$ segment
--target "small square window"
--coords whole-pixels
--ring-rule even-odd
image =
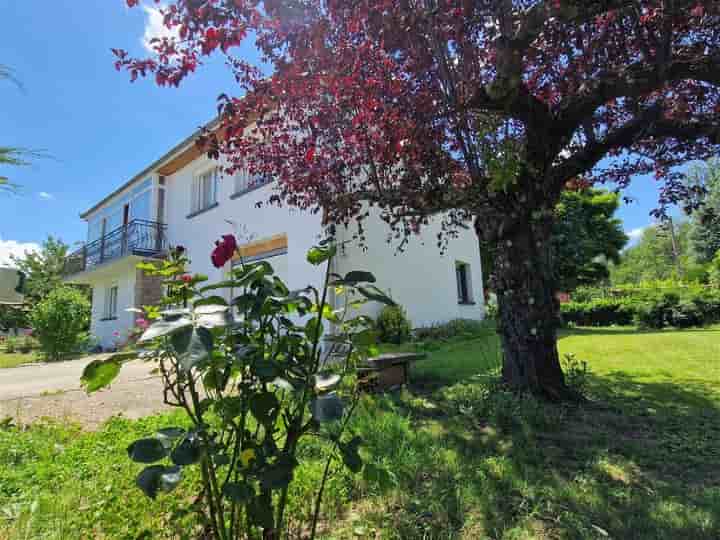
[[[468,263],[456,262],[456,273],[457,289],[458,303],[463,304],[469,304],[473,303],[470,268]]]

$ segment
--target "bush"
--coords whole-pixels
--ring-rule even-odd
[[[385,306],[380,313],[377,320],[377,327],[381,341],[389,343],[402,343],[406,341],[410,338],[411,328],[410,322],[404,309],[400,306]]]
[[[62,355],[75,351],[85,338],[90,316],[90,304],[84,294],[78,290],[70,287],[61,287],[54,290],[33,308],[30,319],[41,349],[48,358],[53,361],[59,360]]]
[[[430,341],[445,340],[460,336],[465,337],[479,335],[494,327],[494,321],[487,319],[482,321],[471,319],[454,319],[444,323],[438,323],[430,326],[418,328],[414,330],[414,338],[419,341]]]
[[[631,302],[626,300],[604,299],[597,299],[586,302],[570,302],[561,305],[561,311],[562,319],[565,324],[572,324],[582,326],[601,326],[624,325],[632,324],[636,310]]]
[[[652,293],[644,289],[639,294],[611,297],[593,297],[583,290],[582,298],[593,298],[583,302],[571,302],[560,305],[563,323],[584,326],[604,326],[636,324],[642,328],[661,329],[669,326],[683,328],[712,324],[720,321],[720,294],[706,288],[689,287],[685,289],[678,288],[659,294],[657,290]]]
[[[5,349],[6,353],[15,353],[18,347],[18,338],[13,336],[8,336],[5,341]]]

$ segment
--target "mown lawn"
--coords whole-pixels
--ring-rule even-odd
[[[383,484],[343,472],[334,477],[327,491],[324,538],[440,539],[603,538],[627,539],[718,539],[720,530],[720,329],[643,333],[628,329],[577,329],[563,334],[559,349],[587,361],[591,374],[588,381],[589,402],[582,406],[551,406],[495,388],[490,375],[498,370],[497,339],[491,334],[424,345],[430,356],[414,366],[412,386],[398,395],[364,398],[352,427],[364,440],[363,457],[391,472]],[[177,511],[189,501],[188,491],[147,501],[131,485],[139,466],[129,462],[124,451],[128,443],[165,425],[179,422],[177,414],[134,421],[113,419],[99,432],[88,433],[58,423],[0,430],[0,538],[186,538],[190,517]],[[296,474],[292,512],[295,520],[307,515],[315,483],[321,472],[318,447],[313,442],[302,450],[306,460]]]
[[[22,353],[14,353],[0,352],[0,368],[4,368],[15,367],[22,364],[39,361],[41,357],[38,352]]]

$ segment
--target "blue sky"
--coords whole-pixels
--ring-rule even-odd
[[[31,166],[0,170],[23,187],[20,196],[0,196],[0,264],[7,263],[7,253],[19,252],[40,242],[50,233],[72,244],[85,238],[85,223],[77,216],[142,169],[214,115],[217,94],[237,91],[233,79],[219,57],[202,68],[198,76],[191,77],[178,89],[159,88],[150,80],[140,80],[131,84],[127,75],[114,69],[110,47],[124,48],[134,55],[144,55],[143,38],[160,30],[159,18],[148,7],[128,9],[124,0],[57,2],[45,0],[0,0],[2,11],[0,22],[0,63],[12,67],[25,88],[22,92],[9,83],[0,83],[0,145],[25,147],[46,152],[50,158],[33,160]],[[623,206],[620,212],[626,231],[637,231],[652,221],[649,215],[658,198],[653,179],[637,182],[628,192],[637,202]],[[258,55],[250,45],[240,54],[255,60]]]

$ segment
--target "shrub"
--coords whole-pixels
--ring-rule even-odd
[[[402,343],[406,341],[410,338],[411,328],[411,324],[404,309],[398,305],[392,306],[385,306],[381,311],[376,322],[381,341],[389,343]]]
[[[624,325],[632,324],[635,313],[635,309],[631,302],[625,300],[605,299],[598,299],[585,302],[569,302],[561,305],[561,313],[563,322],[567,324],[572,324],[582,326],[601,326]]]
[[[33,308],[30,318],[34,333],[38,340],[42,351],[50,360],[55,361],[60,359],[62,355],[76,351],[78,347],[84,340],[90,316],[90,305],[85,295],[77,289],[69,287],[61,287],[54,290]]]
[[[131,460],[145,465],[136,478],[136,485],[151,499],[176,488],[181,482],[195,494],[190,498],[186,492],[176,498],[178,504],[197,511],[206,527],[202,537],[223,540],[289,538],[288,515],[292,509],[308,508],[303,525],[309,539],[315,538],[323,494],[339,490],[340,463],[354,474],[365,468],[358,448],[364,443],[348,422],[361,399],[353,366],[366,359],[377,337],[370,317],[352,315],[349,302],[341,311],[329,308],[326,291],[342,282],[345,295],[393,304],[374,284],[372,273],[355,271],[331,282],[330,261],[336,250],[333,245],[311,248],[306,260],[316,266],[327,263],[323,288],[310,287],[292,292],[276,275],[267,260],[234,268],[226,282],[203,286],[208,277],[184,273],[189,262],[179,249],[172,250],[166,260],[138,266],[152,275],[165,277],[172,284],[161,308],[147,309],[149,325],[137,342],[147,349],[140,355],[147,361],[155,363],[162,378],[164,401],[185,411],[183,426],[166,427],[132,443],[127,450]],[[88,393],[106,386],[119,374],[123,360],[136,355],[122,352],[106,360],[93,361],[85,369],[81,380]],[[226,235],[213,253],[213,263],[220,267],[231,258],[237,245],[233,236]],[[308,454],[297,450],[307,441],[314,441],[325,462],[323,467],[308,467]],[[329,351],[324,351],[320,342],[327,322],[335,326]],[[336,344],[340,352],[333,372],[323,371],[325,354],[334,354]],[[219,289],[238,291],[231,303],[217,293]],[[311,481],[315,490],[311,501],[301,499]],[[186,479],[200,469],[200,484]],[[312,481],[302,477],[302,471],[312,470]],[[304,489],[296,489],[298,476]],[[356,298],[352,307],[364,303]]]
[[[8,336],[5,341],[5,351],[8,353],[15,353],[18,347],[18,338],[14,336]]]
[[[644,290],[640,294],[611,297],[596,297],[585,302],[571,302],[560,305],[563,323],[584,326],[604,326],[636,324],[642,328],[659,329],[670,326],[685,328],[716,323],[720,321],[720,294],[709,289],[690,287],[686,289],[676,289],[664,292]],[[592,297],[585,290],[582,298]]]
[[[444,323],[439,323],[424,327],[417,328],[413,331],[415,339],[419,341],[430,341],[445,340],[460,336],[465,337],[484,334],[494,326],[494,321],[487,319],[482,321],[471,319],[454,319]]]

